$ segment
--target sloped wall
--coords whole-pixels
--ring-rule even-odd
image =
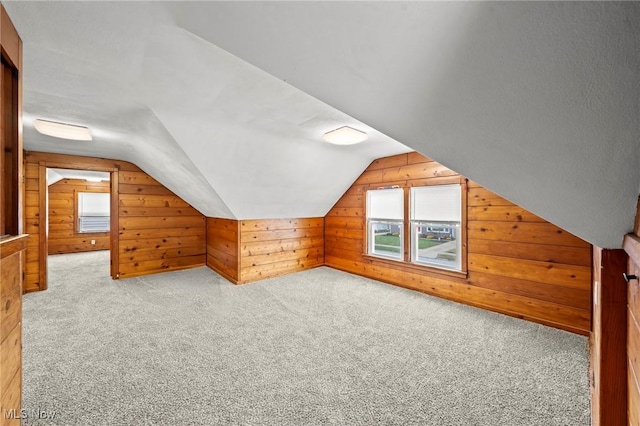
[[[325,219],[325,264],[332,267],[449,299],[583,334],[588,334],[591,328],[591,246],[584,241],[472,182],[467,185],[467,273],[460,276],[401,262],[390,261],[365,255],[365,190],[393,184],[401,187],[422,186],[429,180],[433,183],[448,183],[460,175],[417,153],[408,153],[374,161],[328,213]]]

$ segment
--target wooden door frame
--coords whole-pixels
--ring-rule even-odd
[[[92,164],[82,164],[57,160],[44,160],[39,162],[39,214],[40,218],[39,237],[39,268],[40,290],[46,290],[48,287],[48,273],[47,268],[48,246],[48,232],[47,234],[49,220],[48,213],[48,195],[47,172],[47,168],[57,168],[75,170],[82,170],[106,172],[110,173],[110,274],[112,279],[118,279],[119,275],[118,271],[119,259],[118,205],[119,193],[118,177],[119,167],[113,167],[103,166]]]

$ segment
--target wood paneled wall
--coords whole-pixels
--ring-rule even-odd
[[[324,222],[323,218],[271,219],[249,220],[238,221],[225,219],[209,218],[207,235],[208,265],[234,283],[241,284],[313,268],[324,264]]]
[[[22,286],[24,270],[25,254],[28,238],[23,232],[24,213],[23,208],[24,197],[22,155],[23,155],[22,122],[22,42],[3,5],[0,4],[0,54],[2,58],[2,71],[0,75],[0,203],[0,425],[20,425],[22,382]]]
[[[46,290],[46,270],[47,238],[44,225],[46,207],[46,168],[49,167],[112,172],[112,197],[118,201],[111,213],[111,248],[112,276],[116,278],[137,276],[204,265],[206,261],[206,218],[191,206],[133,164],[122,161],[47,153],[27,152],[25,158],[26,213],[25,218],[26,232],[30,234],[27,256],[25,291]]]
[[[100,250],[108,250],[110,245],[110,233],[77,233],[78,216],[77,199],[77,192],[93,192],[110,193],[110,182],[89,182],[83,179],[62,179],[48,187],[49,240],[48,247],[48,254],[58,254],[82,252]]]
[[[627,304],[627,328],[626,351],[628,402],[628,420],[630,425],[640,425],[640,283],[637,277],[636,279],[630,279],[628,283]],[[639,200],[634,229],[633,233],[625,236],[624,243],[624,249],[628,257],[627,274],[633,276],[640,277],[640,198]]]
[[[231,219],[211,218],[207,218],[207,266],[234,283],[238,283],[240,279],[239,262],[239,238],[240,234],[239,227],[239,221]]]
[[[467,195],[467,273],[458,275],[405,263],[381,259],[365,255],[365,190],[392,185],[406,187],[449,183],[460,181],[460,175],[417,153],[408,153],[376,160],[369,166],[329,212],[325,219],[325,264],[332,267],[452,300],[582,334],[588,334],[591,328],[591,246],[582,240],[474,183],[469,181]]]
[[[120,277],[129,277],[164,271],[176,270],[206,265],[206,218],[186,202],[134,165],[121,165],[118,175],[119,189],[119,273]]]
[[[11,424],[20,425],[19,419],[21,403],[22,371],[22,271],[27,240],[26,236],[0,237],[0,425]]]
[[[249,282],[313,268],[324,264],[324,244],[323,233],[324,222],[323,218],[302,218],[294,219],[241,220],[240,225],[240,274],[241,282]]]

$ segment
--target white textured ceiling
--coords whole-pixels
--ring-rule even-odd
[[[375,158],[409,151],[408,148],[195,35],[177,24],[170,3],[47,2],[43,3],[8,3],[6,7],[24,42],[25,149],[120,159],[133,162],[208,216],[244,218],[273,218],[323,216],[361,171]],[[71,142],[40,135],[30,125],[35,117],[89,126],[96,139],[92,142]],[[339,147],[320,142],[321,134],[343,125],[351,125],[369,133],[369,141],[357,146]]]
[[[376,129],[458,171],[600,247],[619,247],[622,235],[631,228],[640,177],[640,95],[640,5],[636,3],[566,2],[497,3],[493,2],[173,2],[148,3],[77,2],[7,3],[6,7],[25,43],[25,148],[131,160],[208,216],[247,218],[322,216],[372,159],[407,151],[406,147],[379,133]],[[97,140],[83,145],[40,136],[29,126],[34,117],[91,126]],[[366,144],[337,148],[320,142],[321,134],[344,124],[364,129],[372,136]]]

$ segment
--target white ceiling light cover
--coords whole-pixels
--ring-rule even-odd
[[[328,132],[323,135],[322,139],[327,142],[338,145],[350,145],[359,143],[364,141],[368,138],[366,133],[352,128],[348,126],[344,126],[339,128],[332,131]]]
[[[39,119],[35,119],[33,124],[37,131],[45,135],[63,139],[85,141],[91,141],[92,137],[90,129],[86,127]]]

